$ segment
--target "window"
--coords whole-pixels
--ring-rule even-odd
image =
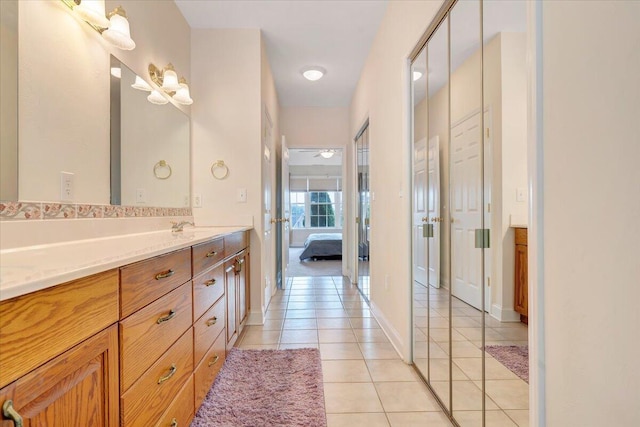
[[[342,209],[341,192],[315,191],[311,191],[305,192],[297,191],[291,193],[291,220],[293,228],[341,228],[342,224]]]

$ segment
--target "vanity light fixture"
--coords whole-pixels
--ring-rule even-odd
[[[180,104],[185,105],[190,105],[193,103],[193,99],[190,96],[189,87],[184,77],[181,77],[179,81],[179,88],[173,97],[174,101]]]
[[[180,88],[177,75],[173,66],[170,62],[164,69],[162,75],[162,84],[161,88],[166,92],[175,92]]]
[[[131,50],[135,48],[136,44],[131,38],[130,33],[130,26],[124,9],[120,6],[115,9],[105,16],[103,4],[102,0],[60,0],[77,15],[97,31],[108,41],[117,48],[124,50]]]
[[[307,67],[303,68],[302,73],[303,76],[308,80],[312,81],[316,81],[322,78],[326,73],[326,69],[323,68],[318,66],[310,66],[312,67]]]
[[[153,90],[151,86],[144,80],[141,77],[136,75],[135,82],[130,86],[133,88],[138,90],[150,92]]]
[[[329,150],[321,150],[319,154],[324,158],[327,159],[331,158],[335,154],[335,150],[327,149]]]
[[[416,81],[420,79],[423,75],[423,73],[419,71],[413,71],[412,76],[413,74],[413,81]]]
[[[159,105],[163,105],[168,103],[168,102],[167,98],[162,95],[161,93],[156,90],[152,90],[150,94],[147,98],[148,101],[154,104]]]
[[[185,78],[183,76],[178,80],[176,72],[173,65],[170,63],[162,70],[153,64],[150,64],[148,68],[150,77],[153,83],[154,83],[167,94],[177,103],[183,105],[190,105],[194,102],[190,95],[189,87]]]
[[[121,78],[121,68],[119,67],[111,67],[110,72],[111,75],[116,78]]]

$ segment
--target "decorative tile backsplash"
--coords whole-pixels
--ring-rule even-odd
[[[142,207],[136,206],[95,205],[83,204],[67,204],[51,202],[18,202],[10,201],[8,202],[0,202],[0,220],[30,220],[53,219],[110,218],[143,217],[184,216],[192,216],[192,211],[191,207],[177,208]]]

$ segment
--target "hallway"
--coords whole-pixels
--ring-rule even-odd
[[[272,299],[267,312],[265,324],[261,326],[248,326],[245,334],[238,346],[245,349],[284,349],[306,347],[319,348],[321,353],[328,427],[428,426],[432,427],[451,426],[450,422],[412,368],[402,361],[372,315],[367,304],[362,297],[356,287],[341,277],[297,277],[288,279],[288,289],[280,290]]]

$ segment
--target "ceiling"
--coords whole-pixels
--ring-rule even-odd
[[[174,0],[189,24],[193,28],[261,28],[281,107],[311,106],[316,107],[343,107],[349,105],[365,61],[387,6],[387,0],[320,0],[306,1],[244,0]],[[312,83],[302,77],[301,68],[314,65],[324,67],[328,73],[320,80]]]

